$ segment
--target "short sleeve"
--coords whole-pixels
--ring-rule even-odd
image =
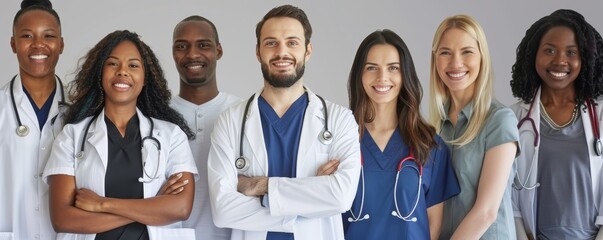
[[[195,178],[195,182],[199,180],[199,176],[197,168],[193,158],[189,143],[185,133],[177,126],[175,124],[170,140],[170,146],[167,160],[166,174],[165,172],[167,178],[172,175],[181,172],[189,172],[193,174]]]
[[[436,136],[437,145],[431,152],[430,158],[426,164],[433,169],[430,174],[430,181],[428,190],[425,197],[426,201],[426,206],[430,207],[446,200],[460,193],[460,187],[456,175],[452,166],[451,159],[447,146],[439,136]]]
[[[74,152],[75,154],[74,145],[74,130],[73,125],[67,125],[59,134],[54,141],[50,156],[48,161],[43,172],[43,181],[47,183],[48,176],[62,174],[74,176],[75,174],[75,163]]]
[[[486,152],[490,149],[499,145],[511,142],[519,142],[519,135],[517,127],[517,118],[510,108],[504,107],[498,107],[500,108],[493,109],[491,114],[487,120],[485,127],[487,132],[486,133]],[[516,152],[515,156],[518,156],[520,152],[518,143],[518,148]]]

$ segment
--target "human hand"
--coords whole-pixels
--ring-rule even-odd
[[[268,178],[263,176],[255,177],[250,177],[239,175],[238,180],[237,191],[247,196],[262,196],[267,193],[268,187]]]
[[[94,192],[88,189],[82,188],[76,192],[76,196],[75,207],[80,208],[80,209],[92,212],[102,212],[102,202],[104,198],[100,196]]]
[[[190,182],[187,180],[181,180],[181,179],[183,175],[182,173],[171,175],[167,182],[163,185],[158,194],[159,195],[176,195],[180,193],[184,190],[184,186],[188,184]]]
[[[318,168],[316,175],[317,176],[324,176],[329,175],[333,173],[337,170],[340,163],[340,161],[338,160],[332,159],[334,160],[330,160],[326,163]]]

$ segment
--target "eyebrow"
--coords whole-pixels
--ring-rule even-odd
[[[301,37],[297,36],[291,36],[284,38],[287,40],[295,39],[296,40],[300,40],[301,42]],[[263,39],[262,42],[269,40],[275,40],[278,38],[274,37],[267,37]]]
[[[396,65],[400,65],[400,62],[390,62],[392,63],[387,63],[386,66]],[[365,65],[378,65],[377,63],[367,62],[366,61]]]
[[[138,58],[130,58],[126,60],[129,61],[137,61],[142,62],[142,60]],[[112,59],[118,60],[120,59],[114,56],[109,56],[107,60]]]
[[[575,45],[568,45],[564,47],[568,48],[578,48],[577,44],[573,44]],[[545,43],[542,45],[547,45],[552,47],[556,47],[558,46],[551,43]]]

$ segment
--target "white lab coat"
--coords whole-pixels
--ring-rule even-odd
[[[0,142],[0,196],[0,240],[21,239],[54,239],[56,234],[50,224],[48,201],[48,186],[41,180],[42,172],[49,156],[55,134],[60,133],[61,123],[51,125],[51,121],[59,112],[59,102],[62,97],[58,80],[56,84],[57,88],[47,120],[42,130],[40,130],[36,114],[28,98],[23,90],[21,79],[17,75],[13,87],[16,106],[22,123],[29,127],[29,134],[23,138],[16,134],[17,122],[10,95],[10,80],[0,90],[0,129],[0,133],[3,138]]]
[[[251,164],[247,171],[238,171],[233,163],[239,155],[239,147],[243,114],[247,101],[238,104],[221,114],[214,127],[208,162],[208,181],[212,211],[216,226],[233,228],[231,240],[264,240],[268,231],[293,232],[296,240],[335,240],[344,238],[343,233],[341,213],[349,209],[355,196],[360,172],[360,153],[358,128],[351,111],[343,107],[327,102],[328,114],[328,126],[334,137],[333,142],[327,146],[319,141],[319,134],[323,131],[325,119],[322,103],[315,94],[308,90],[309,101],[304,118],[297,158],[296,178],[270,177],[268,186],[269,208],[261,207],[259,198],[245,196],[237,191],[237,175],[254,176],[268,176],[267,149],[265,148],[262,128],[257,100],[262,91],[257,92],[249,108],[243,143],[243,155],[249,159]],[[332,158],[341,161],[338,170],[329,176],[315,177],[318,168]]]
[[[52,152],[43,174],[44,182],[49,175],[63,174],[75,176],[76,188],[88,188],[101,196],[105,196],[105,176],[108,158],[108,141],[106,124],[104,120],[104,109],[88,130],[84,159],[78,159],[74,156],[81,150],[81,144],[85,129],[92,117],[87,118],[75,124],[67,124],[57,138],[53,146]],[[144,199],[156,196],[161,187],[171,175],[180,172],[191,172],[198,178],[196,169],[186,135],[177,125],[153,118],[154,125],[153,136],[158,139],[161,144],[161,151],[159,163],[159,178],[149,183],[143,183]],[[150,239],[195,239],[194,229],[181,228],[181,221],[164,226],[147,226]],[[96,234],[85,234],[57,233],[57,240],[72,239],[93,240]],[[137,108],[137,113],[140,120],[139,128],[142,137],[149,136],[150,122]],[[155,172],[157,161],[157,154],[143,154],[146,164],[147,173],[151,175]],[[146,142],[150,148],[154,150],[153,144]]]
[[[520,142],[522,152],[516,160],[517,168],[517,173],[515,177],[515,185],[520,180],[523,184],[526,180],[531,163],[533,165],[533,169],[529,176],[526,186],[531,188],[537,181],[538,171],[538,154],[540,143],[538,141],[538,146],[534,146],[535,133],[530,122],[526,122],[519,128]],[[598,226],[603,225],[603,212],[599,209],[603,202],[601,184],[603,180],[602,168],[603,166],[603,157],[597,156],[594,150],[594,136],[592,131],[591,122],[587,109],[579,108],[585,132],[586,141],[589,151],[592,186],[592,191],[596,208],[599,212],[595,222]],[[522,218],[526,231],[533,236],[535,236],[536,224],[536,215],[537,205],[536,195],[537,187],[531,190],[527,189],[518,190],[513,187],[512,191],[514,214],[516,218]],[[531,117],[540,133],[540,90],[539,88],[533,101]],[[520,102],[511,106],[519,121],[526,116],[531,105]],[[602,132],[601,128],[603,116],[603,97],[596,100],[597,108],[597,115],[599,122],[599,131]]]

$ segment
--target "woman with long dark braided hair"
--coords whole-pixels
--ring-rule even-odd
[[[541,239],[586,239],[603,238],[599,227],[603,222],[603,212],[599,210],[603,205],[601,186],[603,182],[603,159],[601,155],[603,149],[600,139],[603,100],[600,96],[603,89],[603,41],[599,33],[586,21],[582,15],[572,10],[558,10],[540,19],[529,28],[517,49],[517,57],[513,68],[511,84],[513,95],[522,100],[511,107],[519,120],[518,126],[520,135],[521,155],[516,159],[517,171],[514,181],[513,197],[518,239],[534,238]]]
[[[194,177],[197,172],[186,136],[192,136],[191,132],[179,114],[169,107],[170,93],[157,59],[151,50],[135,33],[126,30],[112,32],[104,38],[87,54],[71,89],[73,103],[67,111],[64,119],[67,124],[57,138],[43,176],[50,185],[50,217],[59,239],[183,239],[194,238],[194,229],[173,229],[181,226],[180,221],[187,219],[191,211],[194,192]],[[172,174],[180,175],[185,184],[177,194],[156,195]]]

